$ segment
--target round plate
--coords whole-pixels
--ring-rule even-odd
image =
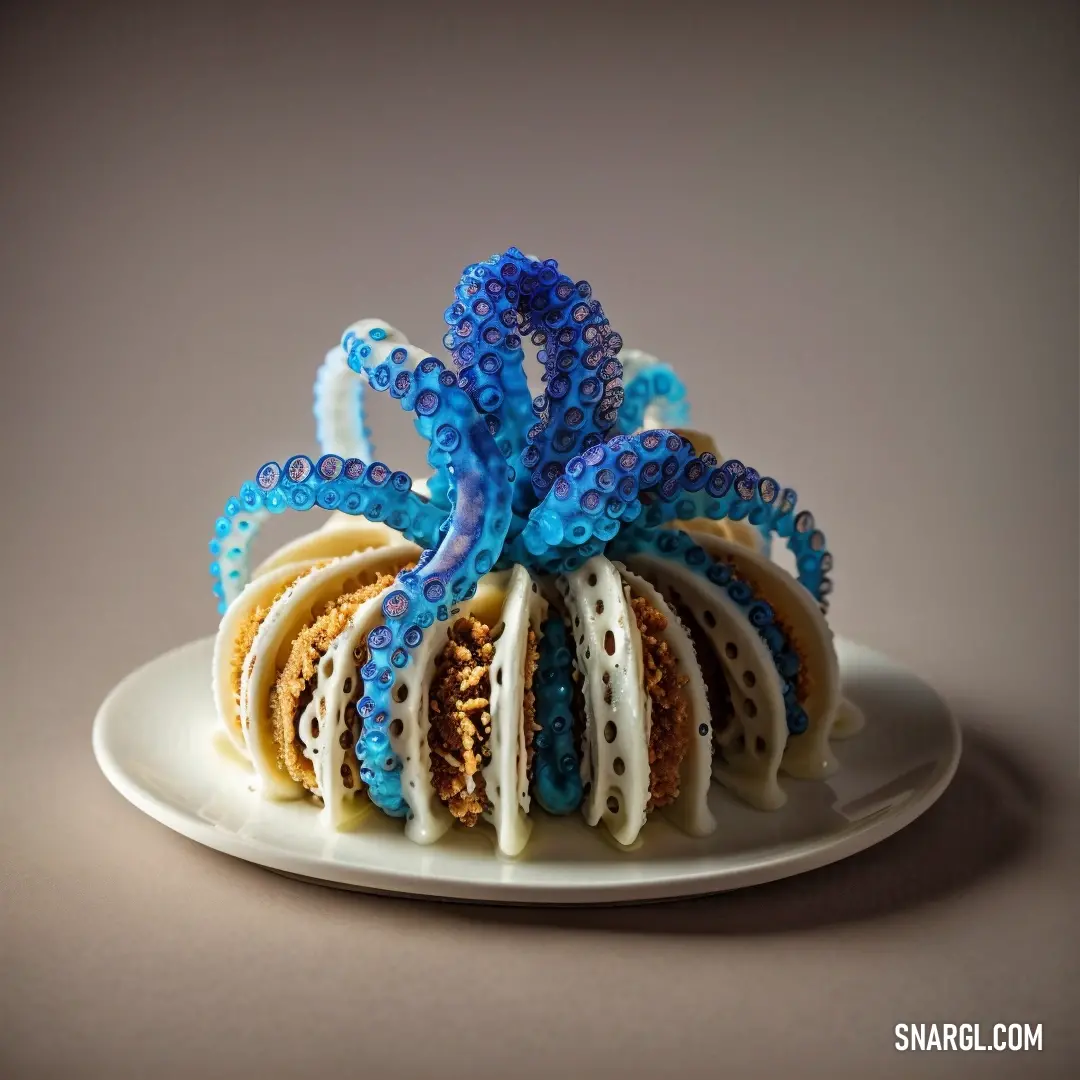
[[[256,795],[254,773],[218,730],[210,688],[212,641],[209,637],[167,653],[127,676],[104,701],[94,723],[93,744],[97,761],[112,785],[138,808],[170,828],[202,844],[280,872],[334,886],[457,900],[565,904],[639,902],[729,890],[805,872],[863,850],[903,828],[933,804],[953,777],[961,750],[960,730],[942,701],[921,681],[870,649],[837,639],[846,695],[863,709],[867,724],[858,736],[833,744],[841,768],[826,781],[782,780],[789,797],[784,809],[767,813],[742,805],[715,783],[710,798],[719,828],[709,839],[688,838],[658,816],[648,822],[634,850],[618,848],[603,828],[589,829],[578,815],[556,819],[536,810],[534,832],[523,856],[513,861],[497,856],[488,827],[455,830],[430,848],[406,840],[400,823],[369,808],[348,831],[326,831],[312,802],[271,803]]]

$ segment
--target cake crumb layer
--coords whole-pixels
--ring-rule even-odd
[[[451,628],[447,642],[437,657],[429,694],[429,742],[433,786],[438,797],[462,825],[473,827],[489,806],[482,769],[490,757],[490,669],[495,651],[489,627],[473,617],[460,617]]]
[[[653,706],[648,748],[650,768],[650,793],[649,810],[670,804],[679,795],[681,766],[690,742],[688,703],[683,689],[689,678],[679,672],[677,659],[661,635],[668,625],[667,618],[643,598],[632,598],[631,606],[641,638],[645,673],[645,688]]]

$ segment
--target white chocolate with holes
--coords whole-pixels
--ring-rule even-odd
[[[714,740],[713,775],[742,799],[761,809],[779,809],[787,799],[776,778],[787,739],[786,715],[779,676],[767,646],[739,606],[731,600],[726,591],[679,562],[648,555],[636,555],[626,560],[630,568],[655,583],[664,597],[676,607],[685,606],[712,645],[725,676],[732,697],[733,713],[729,723],[721,727],[721,719],[713,712]]]
[[[428,707],[431,684],[435,675],[435,660],[445,644],[454,621],[461,616],[473,616],[490,625],[497,625],[504,602],[508,573],[487,574],[479,583],[475,595],[452,609],[448,620],[434,623],[426,629],[420,645],[411,651],[409,663],[397,672],[392,696],[391,745],[402,761],[402,792],[411,809],[406,824],[406,837],[419,844],[430,844],[442,837],[455,822],[447,807],[438,798],[433,785],[429,741],[430,721]]]
[[[495,642],[490,674],[489,710],[491,725],[488,747],[491,757],[482,770],[489,807],[483,817],[495,827],[498,850],[509,856],[517,856],[524,848],[531,834],[530,805],[527,770],[527,751],[524,713],[525,673],[530,628],[537,635],[547,607],[528,571],[516,564],[512,570],[498,576],[506,583],[500,621],[492,626]]]
[[[829,739],[839,714],[842,700],[839,665],[831,631],[816,599],[796,578],[772,561],[735,543],[701,533],[693,533],[693,538],[715,559],[728,561],[740,578],[748,583],[770,605],[790,636],[791,643],[805,668],[806,689],[800,701],[808,716],[808,728],[799,735],[789,735],[781,764],[783,772],[800,778],[821,779],[835,771],[837,764],[829,746]]]
[[[317,783],[314,794],[321,796],[324,805],[319,819],[331,828],[338,828],[354,817],[357,797],[361,790],[354,748],[359,731],[359,721],[349,726],[350,711],[364,690],[353,651],[382,620],[382,599],[392,586],[388,586],[360,605],[343,632],[336,637],[317,667],[315,690],[298,723],[298,735],[306,758],[312,763]],[[343,775],[347,769],[349,780],[347,784]]]
[[[334,561],[301,577],[278,598],[261,624],[245,660],[241,683],[241,717],[246,741],[264,796],[280,799],[294,799],[303,796],[303,786],[293,779],[280,761],[273,733],[270,698],[275,682],[288,659],[295,637],[307,626],[313,624],[319,609],[343,594],[375,581],[380,573],[395,573],[396,569],[415,558],[415,545],[404,543],[358,553]]]
[[[223,615],[215,638],[212,665],[212,692],[218,717],[232,744],[249,760],[251,756],[248,749],[233,681],[232,660],[236,637],[244,623],[257,608],[269,606],[278,592],[311,568],[307,562],[293,562],[278,566],[276,570],[250,582],[232,601]]]
[[[716,821],[707,803],[712,777],[713,733],[707,694],[701,670],[691,637],[677,613],[653,585],[627,568],[616,563],[633,596],[640,597],[664,616],[668,624],[658,635],[667,645],[677,664],[679,673],[687,680],[680,692],[684,695],[688,708],[689,744],[681,765],[679,796],[669,805],[660,811],[683,831],[692,836],[706,836],[715,831]]]
[[[599,555],[588,560],[582,567],[559,578],[557,583],[567,605],[579,669],[582,673],[586,723],[582,776],[591,784],[582,806],[586,821],[594,827],[602,820],[614,839],[625,847],[634,843],[645,821],[649,796],[648,729],[652,705],[645,692],[641,640],[621,575],[610,561]]]

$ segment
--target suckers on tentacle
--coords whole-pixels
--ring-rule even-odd
[[[374,324],[359,333],[350,330],[342,340],[353,368],[362,368],[374,389],[389,389],[405,408],[415,412],[418,432],[431,442],[430,464],[445,469],[451,480],[452,511],[437,545],[423,553],[415,569],[400,574],[384,598],[382,608],[386,622],[372,629],[367,640],[369,659],[361,671],[366,691],[356,707],[364,725],[356,747],[362,776],[373,802],[391,816],[406,816],[410,809],[401,785],[401,760],[390,744],[389,726],[395,670],[410,663],[410,652],[420,644],[425,630],[437,619],[446,621],[454,604],[472,595],[480,577],[493,567],[502,548],[511,519],[511,488],[506,461],[487,425],[453,375],[434,357],[423,358],[412,373],[401,366],[408,357],[408,346],[400,344],[385,325]]]

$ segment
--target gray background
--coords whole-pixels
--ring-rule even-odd
[[[818,1076],[1058,1076],[1076,1053],[1077,767],[1077,14],[1068,4],[686,5],[672,1],[645,5],[128,5],[5,5],[0,26],[0,462],[3,729],[0,1073],[14,1077],[278,1077],[352,1067],[369,1076],[778,1076],[783,1067]],[[834,627],[912,666],[948,698],[966,728],[967,750],[954,786],[926,818],[874,851],[802,878],[722,898],[642,910],[537,912],[445,907],[340,894],[296,884],[199,848],[137,814],[107,787],[90,758],[89,729],[97,704],[122,674],[167,648],[214,630],[205,544],[225,498],[266,459],[314,449],[309,390],[316,362],[353,318],[378,314],[434,349],[460,267],[514,243],[589,279],[625,340],[676,362],[693,390],[696,425],[717,434],[721,448],[792,484],[826,529],[837,559]],[[899,1020],[1043,1022],[1042,1055],[900,1055],[891,1046]],[[423,450],[397,406],[382,401],[375,425],[385,460],[422,474]],[[280,522],[276,539],[311,522]]]

